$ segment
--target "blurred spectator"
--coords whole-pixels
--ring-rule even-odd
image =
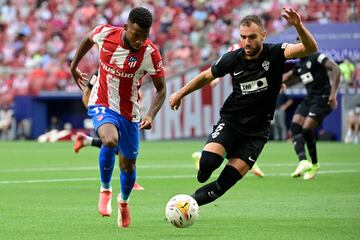
[[[280,92],[277,98],[276,104],[276,108],[274,114],[274,118],[272,122],[272,124],[273,136],[274,140],[281,140],[283,141],[287,139],[287,133],[288,131],[286,121],[286,112],[289,107],[293,104],[293,100],[286,95],[283,88],[281,88]]]
[[[31,135],[31,120],[29,119],[22,119],[22,120],[18,122],[17,127],[16,133],[17,139],[22,140],[30,139]]]
[[[8,104],[3,104],[1,109],[0,110],[0,139],[3,140],[14,140],[15,138],[15,133],[16,125],[15,120],[13,117],[13,111]]]
[[[350,110],[349,113],[347,120],[347,131],[345,139],[345,143],[352,143],[356,144],[359,143],[360,134],[359,129],[360,131],[360,104],[357,104],[354,109]]]
[[[37,94],[41,91],[46,90],[79,91],[68,73],[68,64],[72,58],[77,44],[86,32],[100,24],[110,24],[119,26],[124,24],[131,9],[137,5],[146,6],[154,16],[153,28],[150,34],[150,38],[159,45],[159,49],[164,57],[165,70],[168,76],[172,75],[181,69],[185,69],[206,61],[211,61],[217,58],[216,52],[224,53],[229,45],[239,40],[238,25],[242,17],[248,14],[257,14],[263,17],[268,34],[281,31],[287,26],[279,14],[282,7],[285,3],[306,14],[304,20],[321,22],[328,21],[353,21],[357,19],[359,14],[359,5],[353,1],[309,1],[307,5],[302,4],[298,1],[267,1],[257,0],[253,1],[243,0],[165,0],[139,1],[93,0],[87,1],[79,0],[51,0],[47,1],[31,0],[0,0],[0,72],[2,67],[14,69],[21,69],[21,76],[5,76],[6,81],[11,80],[17,81],[9,86],[9,93],[13,85],[21,88],[20,94],[25,94],[27,90],[31,94]],[[96,49],[92,49],[80,66],[84,72],[90,74],[97,66],[98,53]],[[14,96],[7,94],[6,100],[11,102]],[[16,89],[16,96],[20,89]]]
[[[345,59],[339,66],[341,73],[341,82],[347,87],[352,87],[354,84],[353,80],[354,82],[355,65],[347,59]]]

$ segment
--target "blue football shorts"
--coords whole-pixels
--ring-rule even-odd
[[[119,138],[118,147],[121,154],[125,157],[129,159],[136,159],[138,155],[139,149],[140,136],[139,123],[137,122],[132,122],[128,120],[123,116],[112,110],[106,107],[101,106],[97,105],[92,105],[94,106],[89,106],[88,110],[88,114],[92,119],[95,131],[98,132],[98,128],[104,124],[109,123],[113,124],[118,130]]]

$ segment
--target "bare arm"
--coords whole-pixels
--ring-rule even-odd
[[[85,87],[85,86],[88,81],[88,79],[86,79],[86,74],[81,72],[78,68],[78,65],[81,60],[86,53],[91,49],[94,44],[90,39],[92,32],[88,32],[85,36],[81,41],[79,47],[76,52],[74,58],[71,63],[70,68],[72,76],[79,87],[82,91]]]
[[[218,78],[214,79],[214,80],[210,82],[210,86],[213,88],[218,85],[219,81],[219,78]]]
[[[150,129],[152,126],[152,122],[154,118],[160,109],[165,99],[166,95],[166,87],[165,80],[164,76],[159,78],[153,78],[152,80],[154,85],[156,89],[156,93],[153,99],[147,114],[145,118],[141,121],[140,125],[140,129]]]
[[[308,30],[303,24],[301,21],[300,15],[294,10],[291,8],[284,8],[282,13],[281,14],[287,21],[289,24],[294,26],[300,38],[301,42],[299,43],[293,44],[289,44],[286,48],[284,52],[284,55],[286,59],[297,58],[308,56],[308,55],[317,51],[317,43],[312,35]]]
[[[323,62],[324,67],[328,70],[329,74],[329,77],[332,82],[331,92],[329,98],[328,104],[333,108],[336,108],[337,104],[336,96],[337,94],[337,90],[339,86],[340,80],[340,70],[338,66],[332,59],[328,58],[324,64]]]
[[[176,110],[180,107],[181,103],[181,99],[187,95],[201,88],[205,85],[209,83],[216,78],[212,75],[211,68],[208,69],[202,72],[194,78],[188,83],[179,90],[171,95],[169,101],[171,109]]]

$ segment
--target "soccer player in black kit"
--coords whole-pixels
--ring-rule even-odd
[[[317,44],[311,34],[302,23],[299,14],[291,8],[284,8],[281,14],[289,24],[294,26],[302,41],[301,43],[291,44],[284,43],[274,44],[263,43],[266,35],[261,19],[254,15],[247,16],[240,21],[240,35],[243,48],[226,53],[210,68],[202,72],[179,90],[170,96],[170,107],[175,110],[179,108],[182,98],[209,83],[216,78],[230,74],[233,82],[233,91],[226,100],[220,112],[220,119],[209,136],[202,152],[197,178],[200,183],[206,182],[210,177],[213,171],[219,167],[223,161],[226,153],[228,162],[216,180],[196,190],[192,195],[199,205],[208,204],[221,196],[246,174],[256,161],[259,155],[268,139],[270,123],[273,118],[277,96],[281,87],[284,64],[287,59],[302,57],[309,55],[317,50]]]
[[[299,163],[296,169],[290,176],[297,178],[303,175],[304,180],[314,179],[320,167],[317,156],[315,132],[316,128],[321,125],[323,120],[337,105],[336,95],[340,80],[340,70],[337,64],[332,59],[321,53],[317,52],[303,58],[300,58],[299,62],[295,64],[294,69],[283,75],[283,79],[284,83],[295,76],[298,76],[305,86],[307,94],[303,101],[299,105],[296,110],[292,120],[291,129],[294,147],[296,153],[299,159]],[[311,162],[307,160],[305,148],[305,142],[311,159]],[[330,85],[330,78],[332,82]]]

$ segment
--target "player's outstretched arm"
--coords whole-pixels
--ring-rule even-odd
[[[147,114],[142,120],[140,124],[140,130],[145,129],[150,129],[152,126],[152,122],[165,100],[166,94],[166,86],[165,79],[164,77],[160,77],[158,78],[153,78],[152,80],[156,90],[156,93],[153,99]]]
[[[176,92],[171,95],[170,98],[169,102],[171,109],[176,110],[180,107],[181,103],[181,99],[187,95],[201,88],[207,84],[209,84],[213,79],[214,81],[214,77],[211,71],[211,68],[208,69],[202,72],[194,78],[184,86]]]
[[[300,16],[296,11],[291,8],[283,8],[283,10],[281,14],[284,19],[286,19],[289,24],[295,27],[296,30],[301,41],[301,42],[294,44],[289,44],[286,48],[284,54],[286,59],[297,58],[308,56],[308,55],[317,51],[317,43],[313,36],[303,24]]]
[[[81,60],[86,53],[91,49],[94,44],[90,39],[92,32],[88,32],[85,36],[81,41],[79,47],[76,52],[74,58],[71,63],[70,68],[72,76],[77,84],[82,91],[86,85],[88,81],[87,77],[86,79],[87,74],[86,73],[82,73],[78,67],[78,65]]]

